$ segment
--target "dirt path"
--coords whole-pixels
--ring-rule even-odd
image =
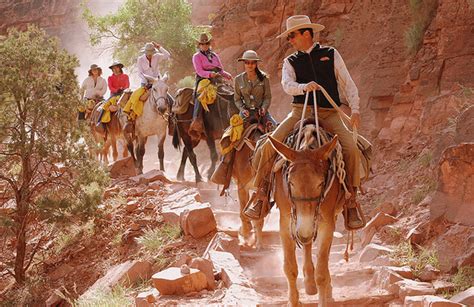
[[[244,270],[246,276],[251,282],[253,287],[261,297],[260,304],[276,306],[287,304],[287,282],[283,270],[283,257],[278,230],[279,213],[277,208],[273,208],[270,215],[266,218],[264,229],[264,248],[260,251],[242,247],[240,263]],[[350,253],[350,260],[347,264],[343,259],[346,236],[342,237],[343,227],[342,216],[336,227],[340,238],[334,238],[334,243],[331,250],[330,259],[330,270],[332,278],[333,294],[336,302],[344,305],[375,304],[382,304],[393,299],[393,295],[385,291],[372,286],[372,282],[375,272],[382,267],[368,263],[362,264],[358,262],[359,252],[357,235],[354,251]],[[235,235],[240,224],[236,191],[232,189],[229,198],[220,197],[216,187],[210,184],[202,184],[199,188],[202,200],[211,203],[218,223],[219,230]],[[304,293],[302,278],[302,252],[297,250],[299,267],[298,283],[301,297],[300,299],[303,304],[316,304],[319,296],[309,296]]]

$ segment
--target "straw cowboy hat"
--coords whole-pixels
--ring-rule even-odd
[[[152,54],[157,53],[158,51],[155,47],[153,43],[146,43],[144,47],[141,49],[141,53]]]
[[[254,50],[248,50],[244,52],[241,58],[238,58],[238,61],[246,61],[244,60],[253,61],[261,61],[261,57],[260,59],[258,55]]]
[[[277,38],[285,37],[288,34],[294,31],[301,29],[308,28],[312,28],[314,32],[318,32],[323,30],[325,28],[323,25],[319,24],[311,23],[311,21],[309,17],[305,15],[295,15],[289,17],[286,22],[286,31],[277,36]]]
[[[213,38],[207,37],[209,36],[205,33],[202,33],[200,36],[199,40],[197,40],[195,41],[199,44],[203,44],[210,43],[212,39]]]
[[[96,64],[92,64],[90,67],[89,71],[88,72],[90,75],[92,71],[92,70],[97,69],[98,69],[100,73],[102,71],[101,67],[100,67]]]
[[[111,69],[113,69],[114,66],[117,66],[121,68],[122,70],[124,66],[121,62],[117,61],[115,61],[112,63],[113,64],[108,67]]]

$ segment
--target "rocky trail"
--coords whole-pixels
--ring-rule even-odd
[[[258,251],[252,247],[238,245],[238,231],[240,224],[238,199],[236,192],[232,187],[227,197],[220,197],[217,186],[207,183],[201,183],[197,186],[192,182],[184,185],[178,184],[182,190],[177,192],[184,199],[192,198],[206,205],[210,205],[217,224],[217,232],[206,249],[202,257],[211,261],[214,267],[214,275],[217,279],[217,291],[192,292],[181,296],[159,296],[155,291],[154,298],[149,301],[137,298],[137,306],[150,306],[176,304],[185,305],[207,305],[211,304],[222,305],[242,305],[287,306],[287,282],[283,270],[283,257],[278,230],[279,213],[277,208],[273,208],[264,225],[264,247]],[[354,236],[354,250],[350,252],[349,263],[344,260],[347,236],[344,229],[342,217],[338,218],[338,223],[330,256],[330,270],[332,279],[334,306],[433,306],[434,301],[441,306],[463,306],[455,302],[446,300],[440,297],[451,285],[443,279],[438,270],[428,268],[424,282],[417,278],[409,266],[400,266],[396,259],[391,258],[395,247],[386,245],[379,241],[369,244],[380,227],[396,222],[397,218],[390,215],[390,208],[383,206],[370,214],[375,216],[364,230]],[[297,255],[299,266],[298,285],[300,292],[300,301],[305,306],[317,306],[318,297],[304,294],[301,250],[297,250]],[[176,267],[183,263],[178,260]],[[189,203],[185,206],[195,206]]]

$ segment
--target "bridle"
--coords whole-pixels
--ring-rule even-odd
[[[169,105],[168,101],[167,96],[162,96],[156,97],[155,95],[155,91],[153,87],[151,89],[151,96],[153,99],[153,103],[154,103],[157,110],[161,115],[161,116],[165,117],[166,113],[166,110],[164,113],[159,110],[158,105],[159,100],[162,99],[164,100],[166,105],[168,108],[169,110]]]
[[[309,165],[313,168],[315,172],[318,170],[315,164],[316,160],[306,159],[302,159],[294,162],[290,162],[285,172],[285,179],[287,186],[288,195],[290,200],[291,206],[291,234],[296,243],[300,247],[304,246],[296,234],[296,202],[305,202],[313,204],[314,203],[316,207],[313,224],[313,242],[317,236],[317,229],[315,226],[319,213],[318,213],[320,205],[324,200],[326,187],[326,180],[323,180],[324,184],[322,187],[320,195],[311,197],[305,197],[295,196],[292,191],[290,182],[288,181],[289,175],[293,168],[297,165]],[[324,179],[327,175],[327,170],[323,175]]]

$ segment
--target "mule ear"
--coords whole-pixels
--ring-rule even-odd
[[[320,156],[322,160],[327,160],[329,157],[331,153],[336,147],[338,139],[338,135],[334,135],[333,139],[329,142],[325,144],[320,148],[319,147],[316,151],[318,155],[319,156]]]
[[[275,139],[271,136],[267,136],[270,142],[276,151],[283,157],[287,160],[292,161],[296,160],[296,151],[295,151],[281,142]]]

